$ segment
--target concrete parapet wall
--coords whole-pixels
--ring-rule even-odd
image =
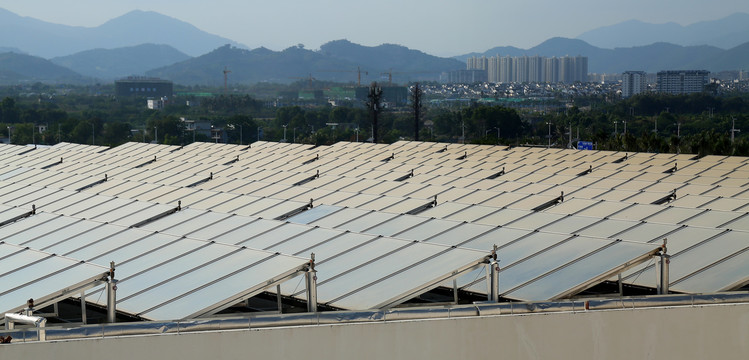
[[[471,359],[492,358],[515,359],[699,359],[716,358],[749,359],[749,303],[705,306],[611,310],[601,311],[510,315],[327,325],[158,335],[24,343],[0,345],[0,359],[31,359],[35,358],[132,360],[140,358],[217,360],[221,359],[262,358],[358,359]]]

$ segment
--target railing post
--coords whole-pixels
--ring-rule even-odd
[[[669,294],[669,277],[670,257],[667,253],[667,239],[664,239],[661,253],[658,255],[656,267],[657,294]]]
[[[305,272],[306,284],[307,306],[307,312],[317,312],[317,287],[316,282],[317,278],[316,273],[317,272],[314,268],[314,264],[315,258],[314,253],[312,253],[310,262],[306,274]]]
[[[495,244],[491,253],[489,261],[486,265],[487,292],[488,296],[488,301],[495,302],[499,302],[499,268],[496,251],[497,251],[497,247]]]
[[[114,275],[115,269],[115,264],[113,260],[110,264],[110,274],[107,284],[107,323],[116,323],[116,295],[117,285],[118,280],[116,280]]]

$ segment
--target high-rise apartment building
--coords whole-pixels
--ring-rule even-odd
[[[685,94],[702,92],[709,79],[709,72],[705,70],[670,70],[668,71],[661,71],[657,73],[657,90],[659,93],[674,94]]]
[[[586,82],[588,75],[588,58],[583,56],[569,57],[570,56],[548,58],[536,55],[515,57],[497,55],[489,58],[483,57],[476,57],[468,58],[466,62],[468,70],[486,70],[488,81],[496,83],[523,82],[548,83],[565,82],[563,83]]]
[[[625,71],[622,76],[622,97],[627,98],[637,94],[644,93],[647,87],[647,74],[643,71]]]

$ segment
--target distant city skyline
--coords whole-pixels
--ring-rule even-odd
[[[0,7],[20,15],[54,23],[76,26],[94,27],[134,10],[152,11],[187,22],[204,31],[230,39],[252,48],[264,46],[275,51],[301,44],[312,50],[331,40],[346,39],[369,47],[385,43],[397,44],[438,56],[452,56],[485,51],[496,46],[512,46],[527,49],[553,37],[574,38],[589,30],[630,20],[637,20],[657,24],[673,22],[683,25],[718,19],[739,12],[749,13],[749,3],[745,0],[717,0],[710,2],[696,0],[616,1],[572,0],[564,2],[545,0],[530,2],[496,2],[484,0],[451,1],[443,0],[413,0],[407,1],[383,0],[373,5],[342,0],[263,2],[254,1],[242,2],[223,0],[206,1],[186,0],[179,2],[160,0],[113,1],[109,0],[79,0],[73,3],[45,0],[30,0],[22,1],[0,0]]]

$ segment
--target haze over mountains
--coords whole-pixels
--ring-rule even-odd
[[[76,27],[49,23],[25,17],[0,9],[0,32],[11,35],[0,38],[0,84],[34,81],[89,83],[95,81],[108,81],[130,75],[156,76],[187,85],[218,85],[223,83],[223,68],[229,68],[231,82],[246,84],[266,81],[284,83],[306,78],[344,82],[355,82],[360,68],[363,84],[374,80],[382,82],[392,76],[394,83],[418,80],[438,80],[441,73],[465,68],[465,58],[472,56],[511,56],[534,55],[549,56],[581,55],[589,57],[589,72],[594,73],[618,73],[628,70],[641,70],[652,72],[668,69],[705,69],[713,71],[749,69],[749,14],[735,14],[723,19],[684,26],[673,24],[644,24],[634,20],[589,31],[580,35],[579,39],[553,38],[531,48],[497,47],[482,53],[474,53],[452,58],[441,58],[398,45],[361,46],[345,40],[330,41],[317,50],[309,50],[297,45],[278,52],[263,48],[251,50],[231,40],[204,32],[189,24],[154,12],[133,11],[93,28]]]

